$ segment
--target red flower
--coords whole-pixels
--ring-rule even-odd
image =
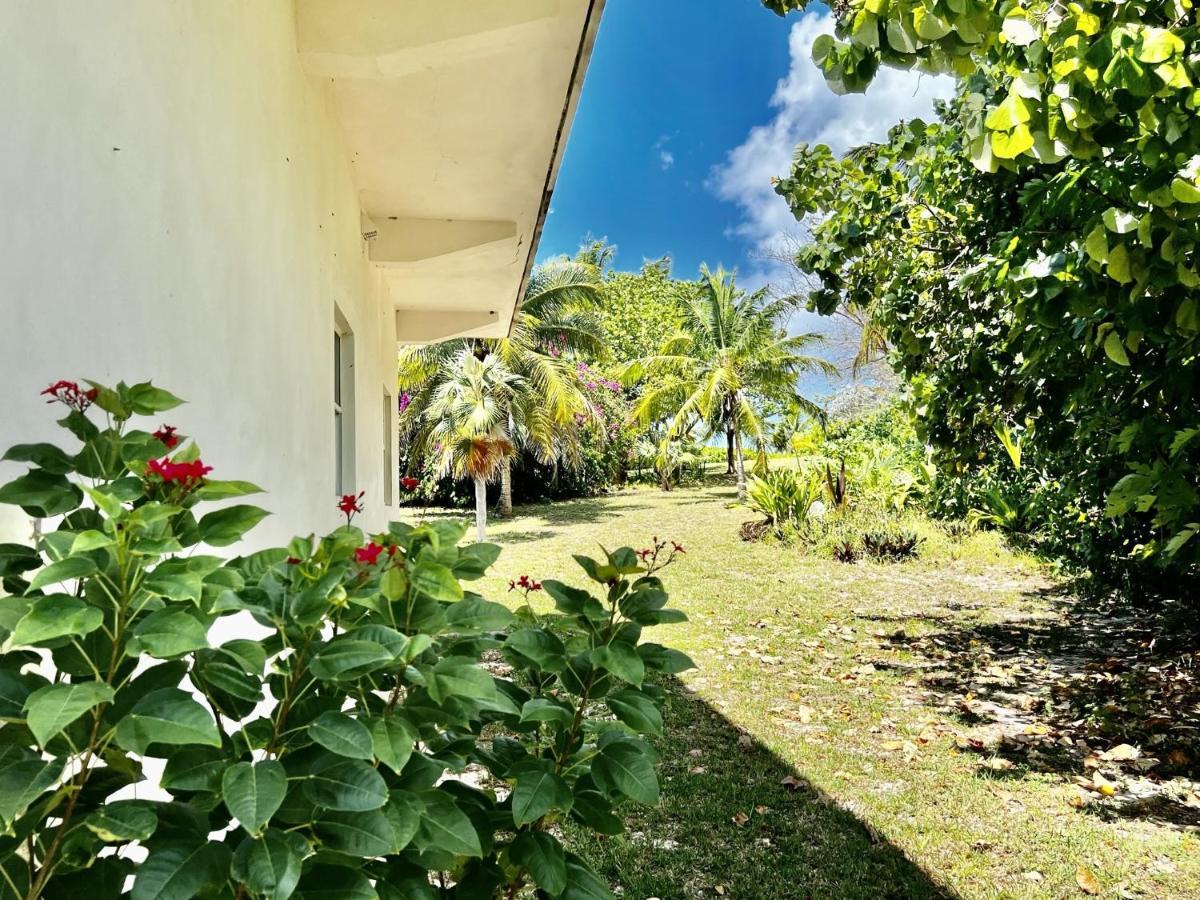
[[[636,552],[636,555],[641,559],[643,563],[651,556],[654,554],[654,549],[647,548]]]
[[[168,450],[175,448],[179,444],[180,439],[176,433],[177,430],[175,426],[163,425],[151,435],[166,446]]]
[[[338,503],[338,508],[347,517],[347,524],[349,524],[354,514],[363,512],[364,507],[361,501],[365,495],[365,491],[356,494],[347,494],[342,496]]]
[[[288,556],[285,561],[287,565],[298,565],[303,561],[299,558],[294,556]]]
[[[407,491],[413,491],[421,484],[420,479],[415,478],[408,476],[400,478],[400,485]]]
[[[682,554],[686,552],[682,544],[681,544],[672,540],[673,550],[676,553]]]
[[[52,384],[40,393],[50,397],[48,403],[60,402],[72,410],[82,413],[86,411],[98,395],[98,389],[92,388],[83,391],[75,381],[61,380]]]
[[[164,457],[160,460],[150,460],[147,466],[147,475],[157,475],[164,484],[178,484],[188,488],[195,486],[212,470],[212,466],[205,466],[200,459],[184,462],[177,462]]]
[[[542,590],[542,583],[530,578],[528,575],[521,575],[518,579],[509,581],[509,592],[519,588],[527,593]]]
[[[380,545],[372,542],[364,547],[358,548],[355,552],[355,558],[357,562],[367,565],[375,565],[384,548]]]

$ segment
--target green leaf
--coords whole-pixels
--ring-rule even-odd
[[[206,480],[195,491],[193,495],[196,499],[203,501],[215,501],[235,498],[264,492],[262,488],[252,483],[246,481],[226,480]]]
[[[1127,284],[1132,281],[1131,269],[1128,250],[1124,243],[1119,243],[1110,249],[1107,270],[1110,277],[1121,284]]]
[[[614,895],[608,887],[580,858],[573,854],[567,854],[566,858],[567,886],[559,900],[615,900]]]
[[[40,568],[42,564],[41,556],[33,548],[18,544],[6,543],[0,543],[0,578],[3,578]]]
[[[424,804],[420,825],[414,840],[418,847],[436,849],[457,856],[483,856],[478,834],[468,816],[462,811],[448,794],[439,790],[430,790],[417,794],[418,799]]]
[[[360,722],[342,713],[330,711],[324,713],[308,725],[307,732],[312,740],[334,753],[340,756],[356,759],[370,760],[374,759],[372,734],[368,728]]]
[[[464,595],[463,589],[451,570],[442,565],[422,560],[411,569],[410,582],[416,591],[440,602],[455,602],[461,600]]]
[[[137,702],[128,715],[118,723],[115,740],[124,748],[143,756],[150,744],[186,745],[195,744],[221,747],[221,739],[211,715],[188,693],[177,688],[164,688],[151,692]]]
[[[694,661],[684,653],[654,643],[645,643],[638,646],[638,653],[642,658],[646,668],[666,674],[676,674],[696,668]]]
[[[112,700],[115,691],[107,684],[98,680],[74,684],[56,684],[43,687],[30,694],[25,704],[27,725],[41,746],[45,747],[52,738],[85,713],[98,705]]]
[[[42,470],[36,469],[0,487],[0,504],[10,504],[19,506],[31,516],[46,518],[67,513],[75,509],[83,502],[83,492],[65,477]]]
[[[71,556],[50,565],[38,572],[31,581],[31,588],[37,590],[49,585],[85,577],[96,572],[97,568],[93,560],[85,556]]]
[[[268,759],[253,763],[240,762],[228,768],[222,778],[222,794],[226,807],[243,828],[253,836],[259,835],[283,802],[287,789],[287,775],[282,765],[274,760]]]
[[[199,521],[197,526],[200,540],[214,547],[223,547],[234,543],[241,539],[243,535],[270,513],[256,506],[242,504],[223,508],[204,515]]]
[[[394,661],[394,655],[384,646],[374,641],[360,640],[349,637],[341,637],[330,642],[314,655],[309,665],[310,672],[316,677],[323,680],[353,680],[371,672],[385,667]]]
[[[510,610],[501,604],[474,597],[469,597],[448,607],[446,614],[447,628],[452,631],[463,632],[486,632],[499,631],[508,627],[513,622],[513,616]]]
[[[220,749],[209,747],[187,747],[170,755],[161,778],[161,786],[168,791],[196,791],[214,793],[219,792],[223,773],[229,762]]]
[[[310,802],[327,809],[351,812],[360,812],[381,808],[388,800],[387,786],[382,777],[374,768],[360,760],[344,760],[333,762],[309,774],[304,783],[304,793]]]
[[[223,844],[213,843],[172,842],[154,847],[145,860],[138,868],[130,900],[189,900],[201,892],[206,885],[223,883],[226,878],[230,859],[229,851]]]
[[[609,613],[602,604],[586,591],[572,587],[552,579],[547,579],[543,584],[545,591],[554,600],[557,609],[567,615],[581,615],[592,621],[607,621]]]
[[[68,554],[72,556],[111,546],[116,542],[113,537],[101,531],[91,529],[76,533]]]
[[[168,659],[181,656],[208,647],[207,632],[208,626],[186,610],[175,607],[168,607],[150,614],[138,621],[125,645],[125,654],[131,657],[148,656],[160,659]]]
[[[423,805],[416,795],[403,791],[392,791],[388,802],[383,811],[388,820],[392,831],[393,853],[398,853],[409,845],[419,830]]]
[[[592,654],[594,664],[605,669],[625,681],[635,685],[640,685],[644,678],[645,666],[635,647],[621,642],[614,643],[596,648]]]
[[[621,794],[641,803],[652,805],[658,801],[659,787],[653,763],[647,752],[632,741],[621,740],[612,742],[605,746],[593,760],[591,774],[597,785],[607,792]]]
[[[366,877],[361,873],[343,866],[317,865],[303,874],[296,896],[297,900],[379,900],[379,896]]]
[[[129,410],[136,415],[149,416],[178,407],[184,402],[180,398],[165,390],[154,386],[149,382],[143,382],[127,387],[124,392],[118,390]]]
[[[8,832],[12,825],[41,794],[58,780],[63,769],[62,761],[44,760],[25,749],[10,745],[0,745],[0,822]]]
[[[541,889],[555,898],[565,890],[567,883],[567,874],[565,854],[561,845],[553,836],[545,832],[526,831],[519,834],[509,849],[510,860],[527,870]]]
[[[660,711],[652,699],[640,691],[630,688],[609,694],[605,700],[611,711],[624,723],[640,733],[662,734],[662,719]]]
[[[150,838],[157,828],[158,818],[152,803],[142,800],[123,800],[112,802],[107,802],[100,808],[90,813],[84,821],[85,826],[106,843],[123,843],[131,841],[144,841]]]
[[[551,763],[541,760],[529,760],[516,766],[508,773],[507,778],[516,781],[512,794],[512,810],[514,824],[519,827],[539,820],[553,809],[568,811],[573,801],[573,795],[569,785],[553,771]]]
[[[1170,187],[1172,196],[1178,201],[1185,204],[1196,204],[1200,203],[1200,186],[1182,178],[1177,177],[1172,180]]]
[[[531,665],[540,671],[551,672],[561,671],[566,665],[566,649],[559,638],[547,630],[538,628],[517,630],[509,635],[505,641],[503,653],[506,658],[518,665]]]
[[[1124,345],[1119,335],[1116,331],[1110,331],[1104,341],[1103,345],[1104,351],[1108,358],[1119,365],[1126,367],[1130,366],[1130,361],[1125,349]]]
[[[288,900],[293,894],[300,880],[303,862],[310,850],[308,843],[299,834],[270,828],[259,839],[247,838],[240,844],[233,856],[231,871],[234,878],[263,900]]]
[[[326,812],[314,823],[314,829],[325,848],[355,857],[370,858],[388,855],[394,850],[393,832],[388,817],[379,809],[367,811],[351,812]]]
[[[9,646],[32,646],[70,636],[84,636],[99,628],[103,621],[103,615],[100,610],[89,606],[82,600],[65,595],[52,595],[34,599],[28,611],[16,624],[8,642]]]
[[[400,774],[410,757],[418,736],[416,728],[405,719],[397,715],[375,717],[371,722],[370,731],[374,755],[379,761],[393,770],[396,774]]]
[[[573,721],[574,715],[574,709],[561,701],[543,697],[530,699],[522,705],[520,722],[541,721],[554,722],[568,726]]]
[[[426,686],[435,702],[441,703],[450,698],[465,698],[487,700],[497,697],[495,683],[491,675],[476,664],[474,660],[463,657],[445,657],[437,662],[428,673]]]
[[[1,459],[16,462],[28,462],[53,475],[64,475],[74,471],[74,462],[64,451],[53,445],[46,443],[12,445]]]
[[[623,821],[613,813],[613,803],[597,790],[582,790],[576,792],[572,808],[571,815],[592,830],[604,835],[613,836],[621,834],[624,830]]]

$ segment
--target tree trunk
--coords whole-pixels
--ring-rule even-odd
[[[477,542],[484,542],[486,538],[486,521],[487,511],[486,506],[487,498],[486,481],[482,478],[476,478],[474,482],[475,490]]]
[[[747,490],[744,461],[740,430],[735,430],[734,434],[735,454],[736,471],[737,479],[737,497],[739,501],[744,502],[747,497]]]
[[[726,429],[727,447],[727,475],[731,475],[735,474],[735,464],[734,431],[727,419]]]
[[[511,517],[513,513],[512,494],[511,467],[511,457],[506,457],[501,466],[501,483],[497,514],[501,517]]]

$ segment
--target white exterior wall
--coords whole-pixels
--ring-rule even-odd
[[[366,527],[380,527],[396,511],[384,509],[383,392],[394,394],[395,318],[359,232],[359,201],[328,90],[306,78],[297,55],[293,0],[6,0],[0,6],[0,373],[0,445],[48,439],[73,450],[75,441],[53,423],[63,408],[47,406],[37,392],[56,379],[151,380],[190,401],[162,418],[197,439],[215,478],[241,478],[261,484],[269,493],[248,499],[275,513],[250,534],[256,547],[336,526],[332,385],[335,302],[353,330],[355,341],[355,489],[366,491]],[[30,526],[13,507],[0,507],[0,540],[26,539]],[[20,474],[22,467],[0,463],[0,483]]]

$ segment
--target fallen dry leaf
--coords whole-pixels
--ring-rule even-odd
[[[732,822],[739,827],[744,827],[749,820],[749,816],[743,812],[739,812],[730,818]]]
[[[903,741],[895,740],[889,740],[891,741],[886,741],[880,744],[880,749],[886,752],[890,752],[900,750],[904,745]]]
[[[794,776],[790,774],[781,779],[780,784],[792,791],[797,791],[803,786],[802,782]]]
[[[698,765],[690,768],[689,770],[689,774],[694,775],[701,775],[706,773],[706,767]]]
[[[1091,895],[1099,894],[1101,890],[1101,886],[1095,875],[1087,868],[1083,866],[1078,866],[1076,874],[1076,881],[1081,890],[1085,893]]]

